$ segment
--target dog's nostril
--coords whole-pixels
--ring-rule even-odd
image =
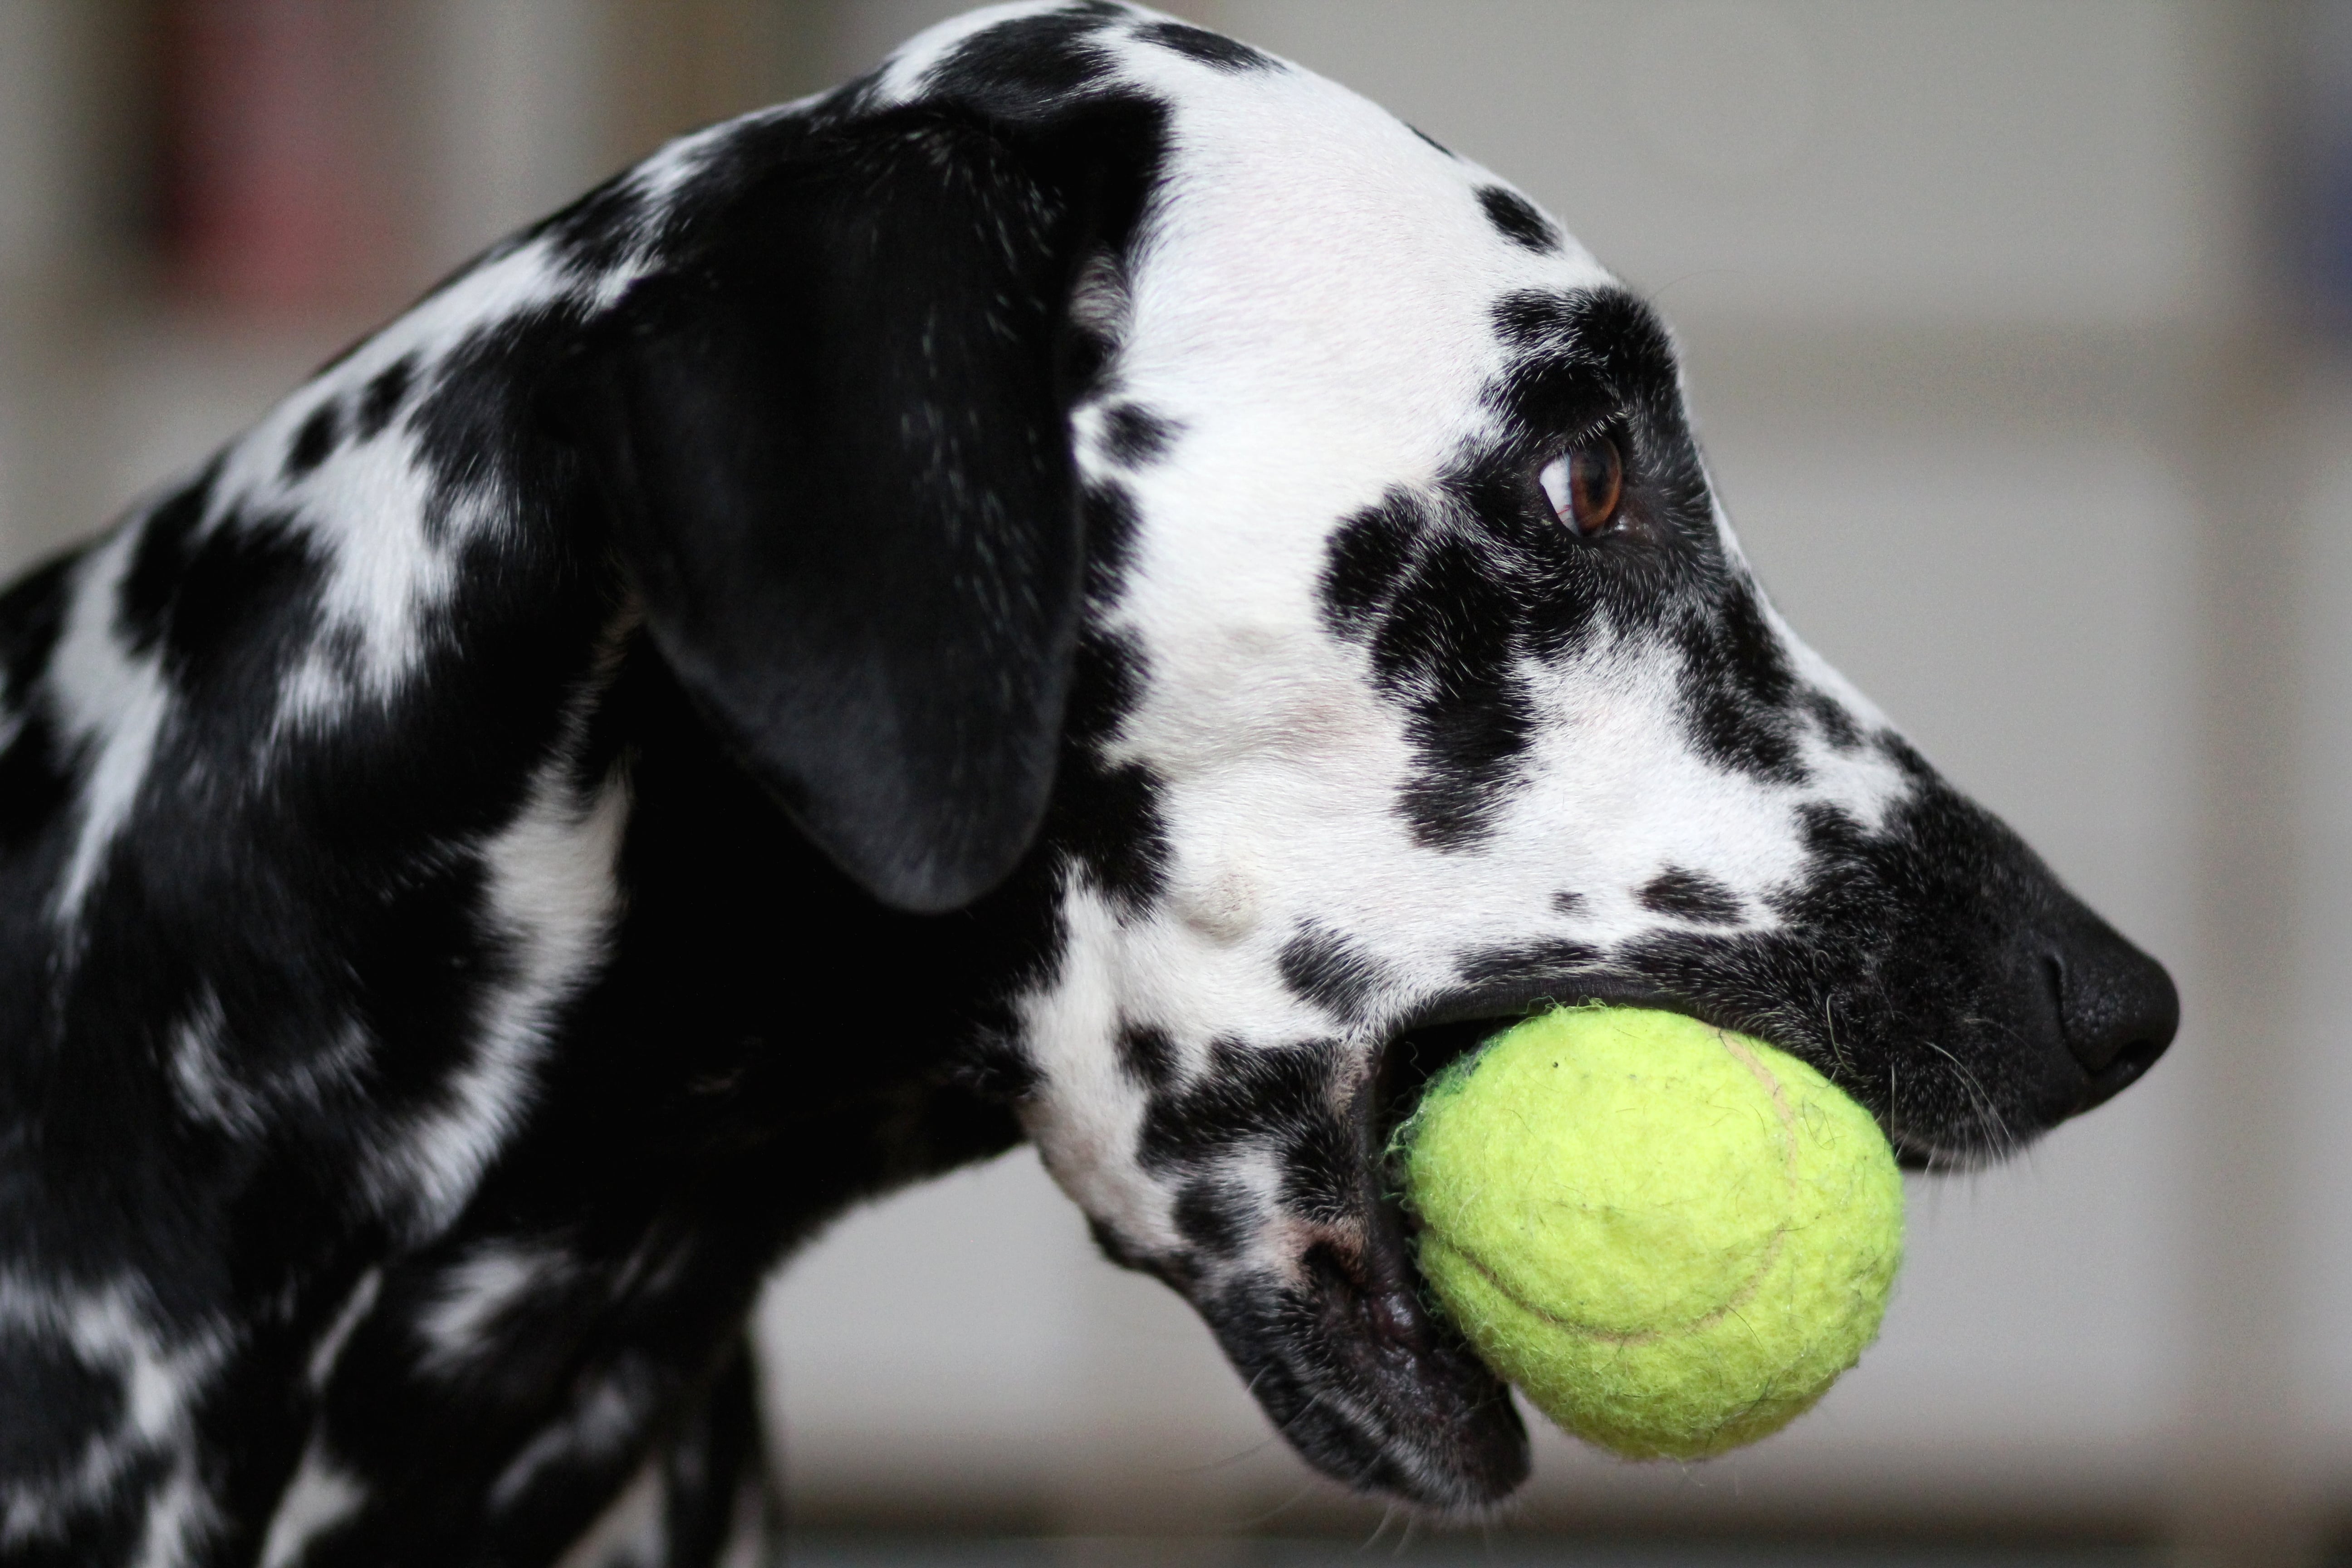
[[[2083,1108],[2104,1101],[2143,1075],[2168,1047],[2179,1026],[2179,999],[2173,983],[2164,968],[2084,910],[2084,919],[2055,939],[2046,955],[2062,1032],[2070,1054],[2088,1076]]]
[[[2129,1041],[2103,1067],[2092,1072],[2077,1110],[2086,1110],[2106,1100],[2137,1080],[2165,1051],[2170,1041],[2167,1038],[2147,1037]]]

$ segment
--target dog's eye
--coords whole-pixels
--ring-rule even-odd
[[[1596,537],[1616,525],[1622,492],[1623,464],[1617,444],[1605,435],[1582,440],[1546,466],[1539,475],[1539,483],[1557,517],[1585,537]]]

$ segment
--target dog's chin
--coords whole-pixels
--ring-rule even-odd
[[[1358,1101],[1355,1131],[1362,1163],[1356,1184],[1360,1218],[1341,1241],[1328,1235],[1308,1244],[1282,1279],[1250,1271],[1229,1278],[1198,1306],[1270,1418],[1304,1458],[1338,1480],[1445,1515],[1471,1514],[1501,1500],[1526,1479],[1530,1465],[1527,1434],[1508,1390],[1443,1316],[1414,1262],[1415,1221],[1401,1202],[1388,1152],[1396,1127],[1432,1075],[1510,1019],[1492,1016],[1423,1026],[1390,1042],[1370,1092]]]
[[[1369,1246],[1352,1256],[1325,1243],[1309,1247],[1292,1283],[1244,1276],[1200,1307],[1223,1348],[1272,1421],[1302,1457],[1330,1477],[1356,1489],[1380,1492],[1438,1515],[1471,1515],[1504,1499],[1526,1479],[1530,1463],[1527,1433],[1507,1389],[1436,1311],[1411,1260],[1408,1241],[1393,1215],[1382,1215]]]

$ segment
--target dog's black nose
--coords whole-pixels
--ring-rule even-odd
[[[2177,991],[2165,968],[2086,910],[2080,910],[2046,940],[2044,955],[2053,988],[2062,1034],[2069,1052],[2089,1077],[2078,1110],[2086,1110],[2106,1100],[2140,1077],[2167,1050],[2178,1028],[2179,1007]]]

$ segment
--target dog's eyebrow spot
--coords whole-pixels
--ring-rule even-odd
[[[414,354],[404,354],[368,381],[360,398],[355,428],[361,439],[373,439],[383,430],[405,401],[414,381],[416,367]]]
[[[1589,901],[1583,894],[1570,889],[1560,889],[1553,893],[1549,900],[1551,909],[1557,913],[1564,915],[1576,915],[1585,912]]]
[[[1139,468],[1164,456],[1182,429],[1178,422],[1134,404],[1121,404],[1108,410],[1104,416],[1104,448],[1113,459],[1129,468]]]
[[[1738,895],[1726,886],[1698,871],[1670,867],[1643,886],[1636,895],[1642,905],[1654,912],[1675,916],[1698,924],[1738,924],[1743,910]]]
[[[1333,533],[1318,591],[1326,625],[1343,637],[1366,632],[1372,612],[1393,595],[1412,562],[1415,541],[1424,529],[1421,509],[1410,493],[1393,489],[1378,503],[1349,519]]]
[[[1500,574],[1491,555],[1462,537],[1446,537],[1433,545],[1415,566],[1411,589],[1400,593],[1371,642],[1377,689],[1410,710],[1405,732],[1416,753],[1416,767],[1399,792],[1398,807],[1418,846],[1443,852],[1459,852],[1484,841],[1520,780],[1520,765],[1539,725],[1538,708],[1521,662],[1520,613],[1512,584]]]
[[[341,411],[339,400],[330,397],[319,405],[300,424],[289,446],[284,468],[285,477],[290,480],[306,476],[334,452],[341,438]]]
[[[1132,36],[1141,42],[1160,46],[1192,59],[1221,69],[1238,72],[1280,69],[1279,61],[1249,45],[1183,23],[1161,22],[1140,27]]]
[[[1362,1018],[1366,1003],[1383,977],[1383,967],[1367,951],[1340,933],[1310,921],[1286,943],[1277,961],[1281,977],[1292,993],[1317,1005],[1343,1022],[1353,1023]]]
[[[1507,241],[1538,254],[1552,254],[1561,249],[1561,236],[1556,226],[1530,203],[1517,194],[1497,185],[1481,188],[1477,197],[1491,224]]]

